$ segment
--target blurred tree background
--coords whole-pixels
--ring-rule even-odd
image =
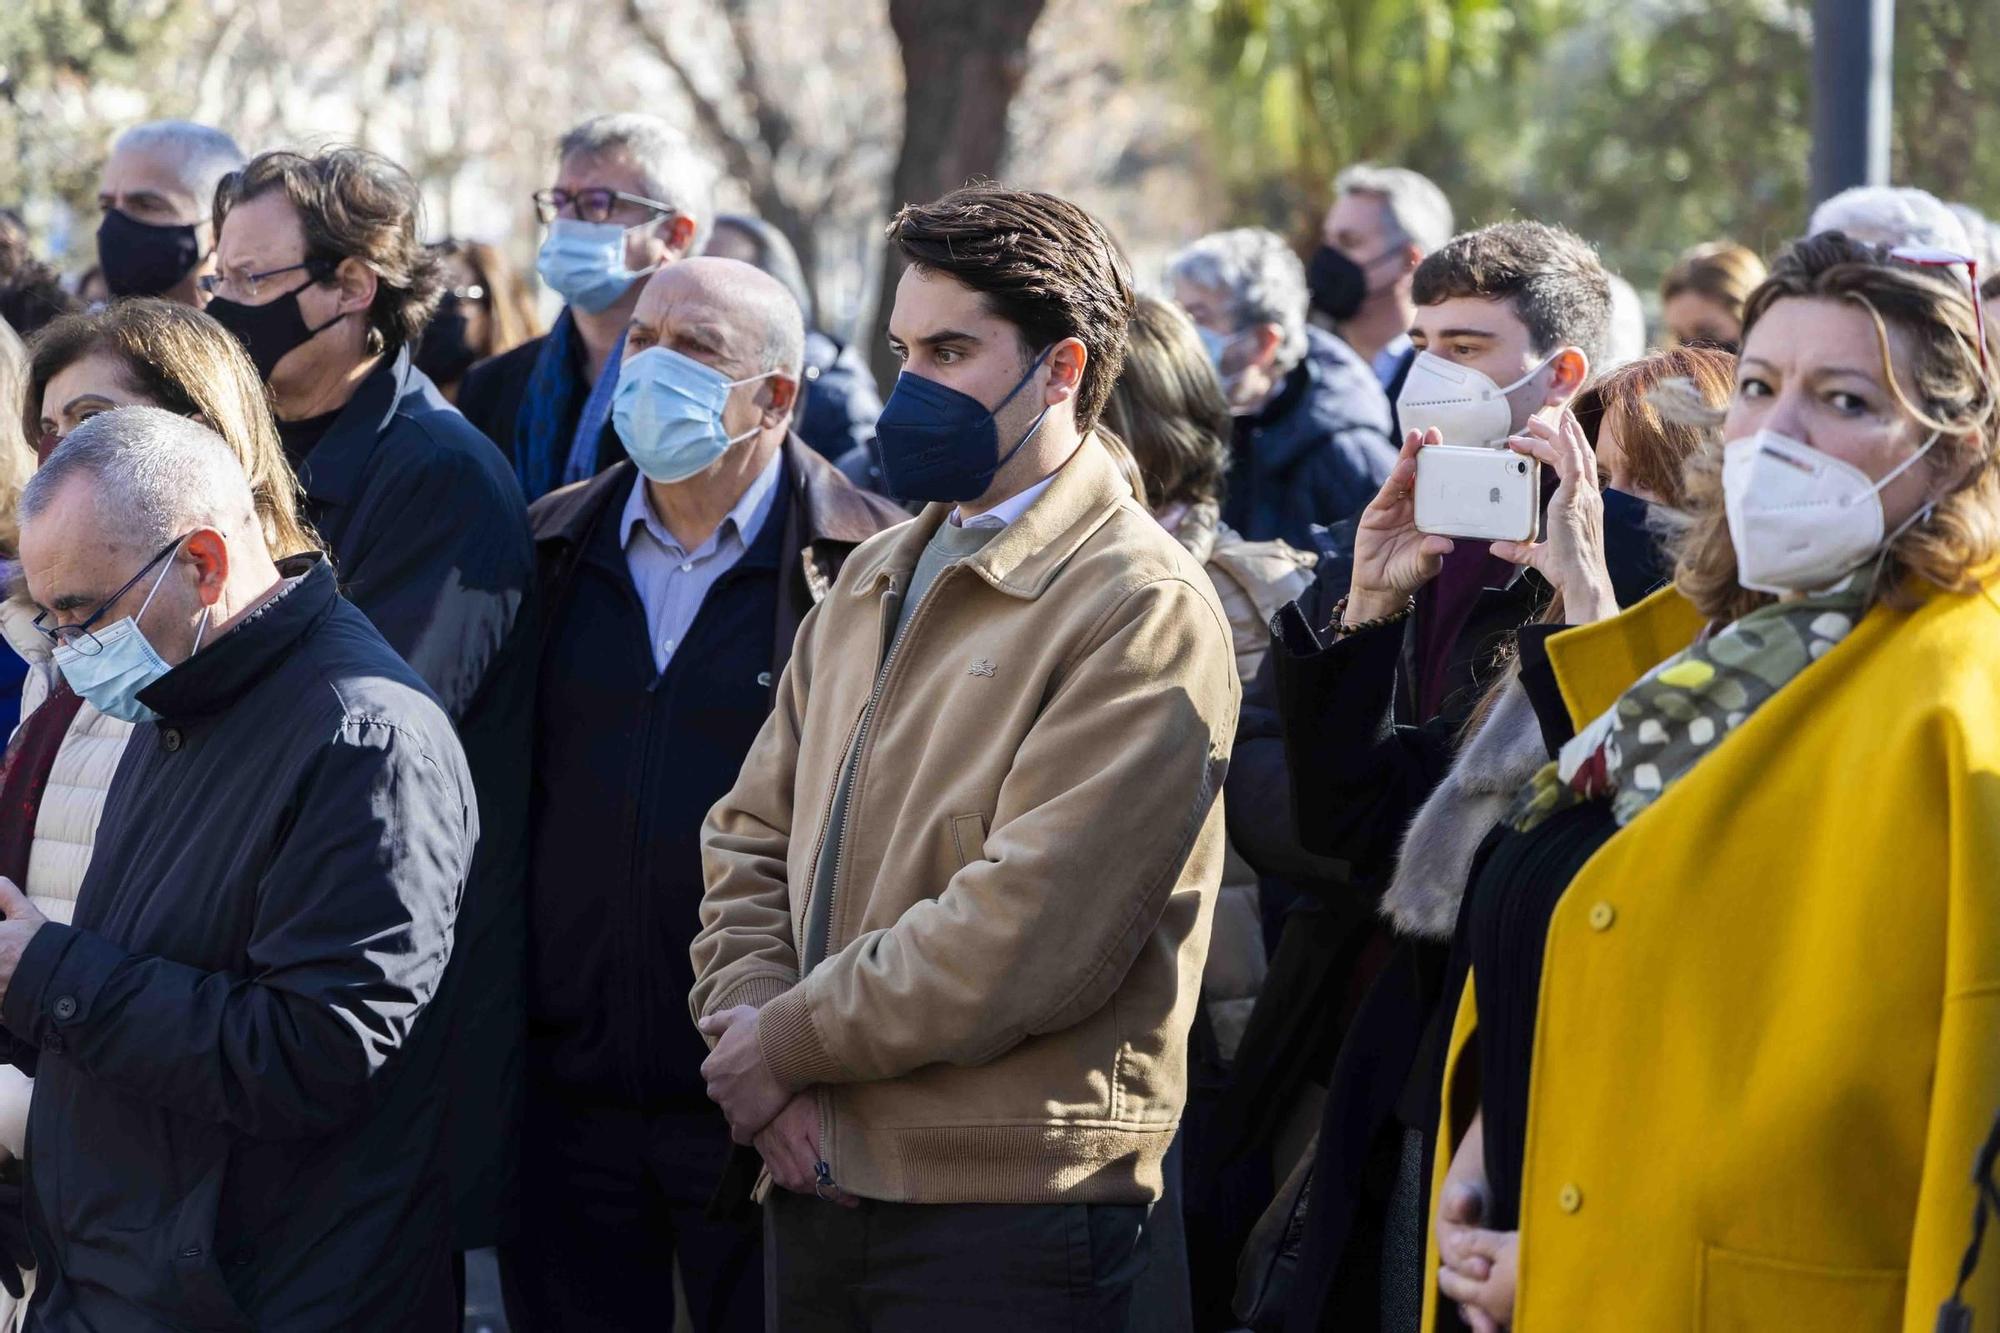
[[[725,206],[756,210],[798,233],[829,328],[867,341],[876,294],[887,286],[880,226],[905,193],[928,193],[975,174],[1067,193],[1107,218],[1147,279],[1173,247],[1216,225],[1265,223],[1309,246],[1335,170],[1363,158],[1416,166],[1444,185],[1464,227],[1513,215],[1563,221],[1600,245],[1608,260],[1645,293],[1684,244],[1726,235],[1768,251],[1801,229],[1808,202],[1811,0],[1027,0],[872,0],[844,7],[808,0],[313,0],[0,0],[0,205],[21,209],[44,248],[72,271],[89,262],[96,164],[117,128],[152,116],[183,115],[228,127],[248,149],[338,139],[360,142],[402,160],[425,187],[433,230],[500,240],[525,262],[537,240],[526,195],[547,180],[550,143],[563,127],[598,109],[648,109],[684,125],[726,171]],[[2000,0],[1898,0],[1894,177],[2000,214],[2000,74]]]

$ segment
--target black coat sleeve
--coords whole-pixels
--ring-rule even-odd
[[[445,967],[477,825],[459,761],[434,759],[419,740],[391,723],[359,721],[323,751],[301,783],[290,830],[262,876],[241,970],[207,971],[160,957],[133,955],[91,931],[48,922],[33,935],[0,1004],[0,1020],[17,1036],[46,1051],[59,1049],[93,1078],[157,1105],[265,1139],[325,1135],[368,1109],[384,1074],[427,1011]]]
[[[1311,854],[1346,861],[1356,881],[1379,882],[1390,871],[1409,820],[1448,768],[1455,743],[1449,722],[1437,721],[1418,727],[1398,725],[1393,714],[1407,621],[1328,641],[1296,602],[1279,613],[1271,658],[1294,809],[1303,848]]]
[[[397,496],[369,521],[367,535],[347,554],[340,573],[346,594],[437,695],[455,724],[463,720],[523,608],[536,575],[524,501],[517,482],[482,443],[478,449],[411,451],[393,492]]]

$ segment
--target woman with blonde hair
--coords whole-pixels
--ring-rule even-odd
[[[2000,1310],[2000,1257],[1959,1268],[1973,1230],[1975,1161],[2000,1098],[2000,578],[2000,412],[1971,292],[1956,273],[1828,233],[1794,245],[1746,304],[1743,352],[1718,451],[1691,464],[1674,585],[1624,615],[1556,637],[1548,648],[1571,738],[1517,794],[1476,869],[1461,931],[1472,970],[1448,1045],[1429,1252],[1439,1265],[1426,1327],[1450,1304],[1473,1329],[1837,1328],[1865,1333],[1968,1327]]]
[[[185,306],[152,298],[118,302],[97,313],[65,316],[44,327],[30,343],[24,402],[19,417],[43,459],[84,419],[115,408],[143,404],[202,419],[224,438],[244,465],[272,552],[289,555],[323,548],[300,514],[301,486],[282,450],[262,385],[242,345],[209,317]],[[46,918],[68,923],[89,862],[106,796],[133,725],[98,711],[69,690],[52,663],[49,641],[34,624],[37,609],[17,597],[0,604],[0,632],[30,667],[22,693],[22,722],[0,763],[0,873],[22,887]],[[31,1082],[10,1066],[0,1067],[0,1148],[21,1155]]]

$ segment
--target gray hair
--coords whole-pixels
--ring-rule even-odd
[[[1970,250],[1963,223],[1939,199],[1924,190],[1908,187],[1859,186],[1843,191],[1822,202],[1813,212],[1807,231],[1808,236],[1837,230],[1856,240],[1878,245],[1935,247],[1963,254]]]
[[[696,230],[688,254],[701,254],[714,223],[713,196],[716,172],[712,163],[666,120],[639,112],[597,115],[577,125],[561,137],[558,144],[558,160],[576,155],[595,157],[621,153],[629,157],[644,179],[650,196],[695,220]]]
[[[1333,182],[1335,198],[1350,194],[1364,194],[1379,197],[1389,221],[1401,236],[1426,255],[1444,246],[1454,234],[1454,215],[1446,195],[1431,179],[1410,169],[1359,163],[1342,170]]]
[[[154,406],[130,406],[94,416],[67,435],[30,479],[22,492],[19,509],[22,524],[32,523],[46,511],[60,490],[75,477],[90,480],[102,537],[151,552],[195,528],[213,527],[235,541],[264,541],[249,482],[234,451],[215,431],[197,421]]]
[[[2000,264],[2000,225],[1991,221],[1977,208],[1967,203],[1955,202],[1947,205],[1967,232],[1969,244],[1967,253],[1980,264],[1982,284],[1994,275],[1996,266]]]
[[[1228,295],[1237,329],[1271,323],[1282,330],[1275,367],[1288,371],[1304,357],[1307,348],[1306,321],[1308,294],[1303,265],[1281,236],[1264,228],[1241,228],[1205,235],[1173,256],[1167,267],[1168,279]]]
[[[173,171],[180,182],[197,198],[205,221],[221,179],[243,166],[248,158],[230,135],[216,128],[181,120],[158,120],[131,127],[117,137],[111,151],[130,150],[145,153]]]

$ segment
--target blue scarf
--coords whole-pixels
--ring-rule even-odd
[[[516,423],[514,469],[530,502],[568,483],[589,478],[597,472],[600,437],[610,415],[624,338],[622,333],[596,383],[586,387],[575,366],[585,358],[571,310],[565,307],[547,336],[532,369]],[[576,422],[573,431],[564,431],[573,414]]]

